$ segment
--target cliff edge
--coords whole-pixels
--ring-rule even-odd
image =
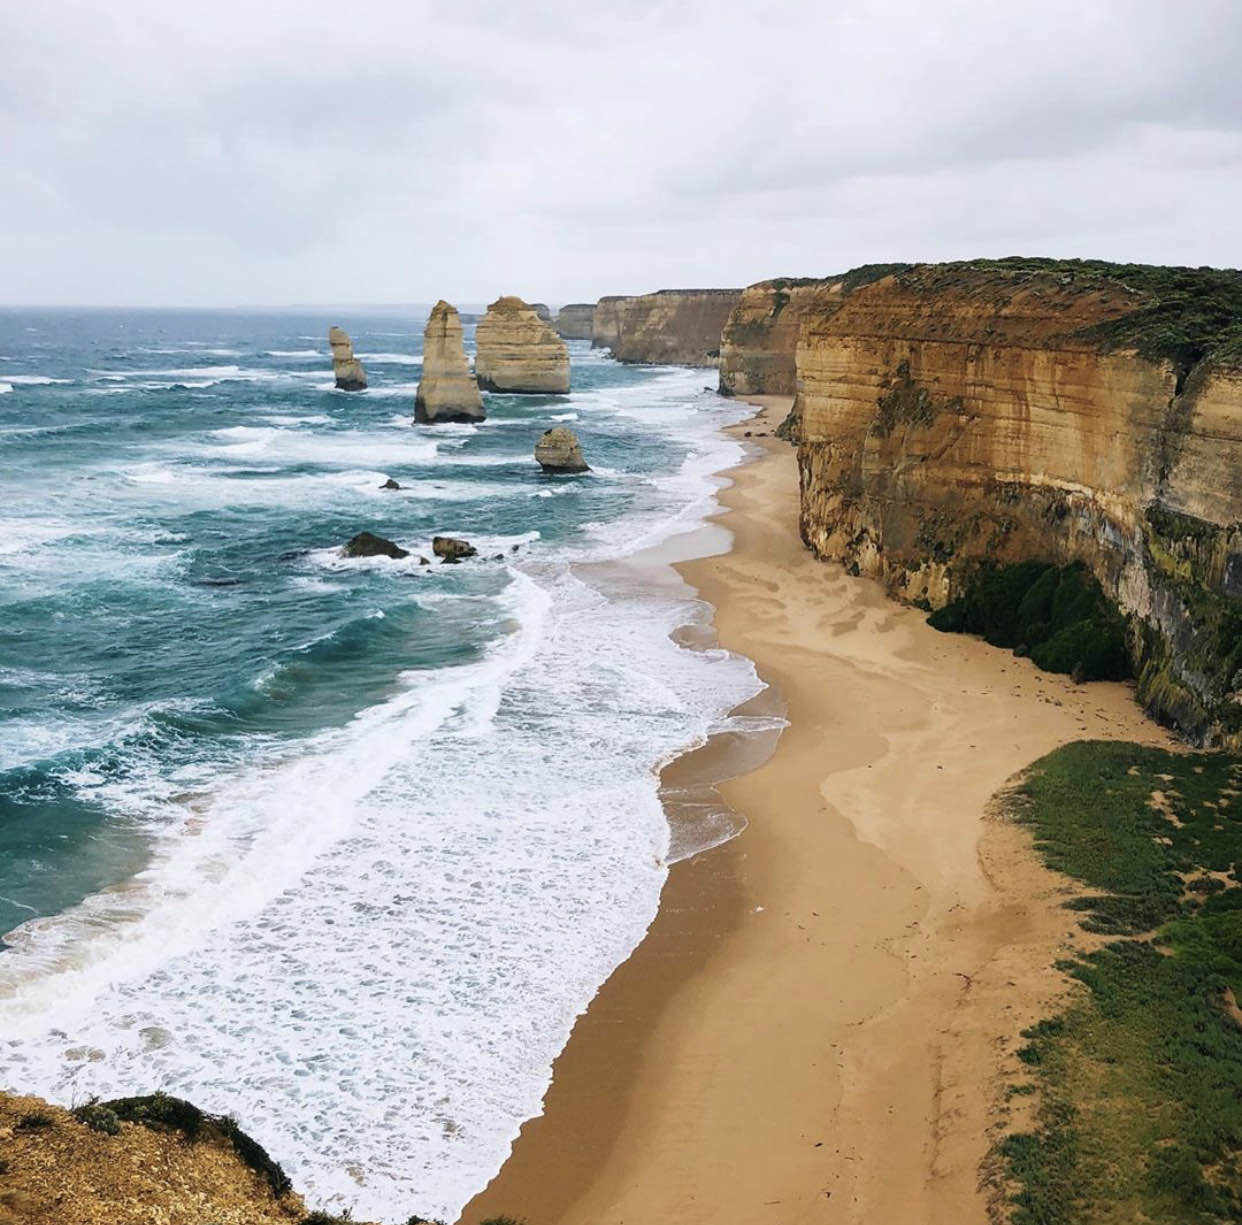
[[[847,292],[802,323],[796,356],[802,539],[817,553],[881,581],[894,595],[935,608],[956,597],[982,566],[1033,559],[1085,563],[1126,618],[1128,647],[1141,699],[1151,712],[1199,742],[1242,747],[1242,272],[1015,259],[913,267]]]

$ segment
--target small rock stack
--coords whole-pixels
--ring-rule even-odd
[[[347,391],[357,391],[366,389],[367,383],[365,372],[361,364],[354,356],[351,338],[343,329],[334,326],[329,329],[328,336],[332,354],[334,375],[337,389]]]

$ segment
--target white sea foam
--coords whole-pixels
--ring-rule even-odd
[[[8,382],[0,382],[0,394],[3,394],[13,392],[14,389],[12,384]]]
[[[14,385],[31,386],[66,384],[71,384],[74,380],[40,375],[4,374],[0,377],[6,383]]]
[[[399,353],[381,352],[379,353],[359,353],[355,355],[361,360],[381,364],[418,365],[421,366],[424,358],[420,355]]]
[[[303,349],[299,350],[268,350],[262,355],[269,357],[314,358],[326,357],[328,355],[316,349]]]
[[[112,806],[162,831],[151,865],[125,887],[93,895],[63,915],[24,923],[0,965],[0,1081],[66,1101],[162,1088],[229,1114],[278,1156],[313,1204],[394,1223],[414,1213],[451,1219],[501,1164],[522,1121],[539,1111],[551,1067],[577,1015],[651,922],[672,851],[657,788],[658,766],[716,731],[744,727],[727,713],[762,687],[749,663],[722,651],[679,648],[669,633],[708,611],[677,581],[648,585],[588,581],[574,563],[618,557],[692,527],[714,508],[715,473],[741,453],[713,427],[739,410],[695,404],[698,371],[582,398],[598,416],[634,416],[690,454],[678,473],[636,487],[645,497],[634,511],[552,547],[536,532],[491,536],[443,514],[438,530],[467,535],[485,555],[505,553],[506,563],[455,570],[417,566],[420,541],[407,561],[343,559],[336,547],[307,554],[290,581],[312,591],[348,582],[352,567],[431,581],[403,584],[430,615],[495,628],[495,644],[471,663],[405,674],[392,697],[304,743],[251,744],[231,771],[186,769],[174,778],[81,780]],[[300,494],[354,496],[392,466],[401,446],[431,459],[446,442],[406,427],[319,431],[263,425],[214,430],[181,454],[135,466],[130,473],[185,503],[268,494],[295,508]],[[387,497],[481,498],[572,494],[574,481],[542,487],[430,477]],[[335,468],[290,478],[230,479],[228,461],[266,455]],[[511,578],[499,596],[464,588],[488,575]]]

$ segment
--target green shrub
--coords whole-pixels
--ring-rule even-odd
[[[983,566],[975,574],[960,597],[929,616],[928,623],[942,632],[974,633],[990,644],[1028,654],[1035,664],[1047,671],[1071,674],[1080,680],[1123,679],[1130,675],[1130,663],[1125,638],[1125,624],[1118,610],[1108,601],[1098,583],[1081,562],[1061,567],[1038,561],[1028,561],[1002,566]]]
[[[53,1127],[55,1121],[52,1116],[42,1111],[34,1111],[23,1115],[14,1126],[17,1131],[33,1131],[42,1130]]]
[[[120,1119],[116,1112],[108,1107],[100,1104],[96,1098],[74,1109],[72,1113],[77,1120],[93,1130],[109,1135],[118,1135],[121,1129]]]
[[[259,1143],[244,1133],[232,1117],[209,1115],[187,1101],[164,1093],[157,1093],[152,1095],[124,1098],[97,1104],[97,1108],[108,1110],[118,1119],[179,1132],[191,1143],[207,1135],[216,1135],[230,1143],[240,1160],[248,1167],[263,1177],[276,1197],[284,1196],[291,1188],[291,1182],[281,1167]]]

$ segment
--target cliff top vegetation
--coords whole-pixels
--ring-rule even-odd
[[[1242,367],[1242,270],[1114,263],[1098,260],[1062,260],[1034,257],[1010,257],[1002,259],[915,265],[897,273],[902,284],[923,291],[967,287],[981,275],[994,282],[998,277],[1016,286],[1035,281],[1052,282],[1065,289],[1088,293],[1117,288],[1133,298],[1134,309],[1077,333],[1110,349],[1133,349],[1152,361],[1169,361],[1183,371],[1205,360],[1232,368]]]

